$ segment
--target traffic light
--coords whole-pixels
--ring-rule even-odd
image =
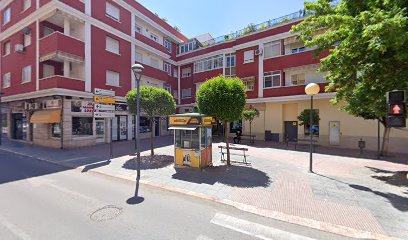
[[[396,91],[388,92],[387,95],[387,103],[388,107],[387,116],[387,126],[390,127],[406,127],[406,114],[405,95],[405,91],[402,91],[398,90]]]

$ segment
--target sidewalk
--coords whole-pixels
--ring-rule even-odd
[[[371,239],[385,239],[389,236],[408,240],[408,181],[406,177],[408,156],[400,155],[384,160],[377,160],[374,153],[366,153],[362,156],[358,156],[358,151],[327,148],[319,148],[314,156],[314,174],[308,174],[309,152],[288,150],[285,145],[259,142],[252,146],[248,146],[251,165],[247,166],[234,163],[233,166],[226,166],[219,161],[218,145],[223,143],[215,143],[213,149],[214,167],[202,171],[193,169],[173,169],[173,137],[155,138],[156,156],[152,162],[149,156],[149,139],[141,140],[142,158],[142,183],[231,205],[246,211],[280,220],[352,237]],[[134,181],[136,176],[134,154],[134,142],[119,142],[113,144],[114,158],[109,162],[109,145],[104,144],[91,147],[67,150],[50,149],[6,140],[0,149],[75,168],[81,167],[82,172],[91,171]]]

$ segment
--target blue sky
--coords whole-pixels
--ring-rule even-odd
[[[230,33],[234,31],[242,29],[251,23],[260,23],[270,19],[276,18],[302,9],[304,0],[212,0],[201,1],[187,0],[177,0],[173,1],[167,0],[137,0],[154,13],[169,20],[169,24],[178,26],[183,34],[190,38],[209,32],[214,37]]]

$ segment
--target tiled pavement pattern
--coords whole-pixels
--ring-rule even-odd
[[[361,157],[357,151],[320,147],[314,155],[314,174],[308,173],[309,154],[305,152],[288,150],[285,145],[259,142],[252,146],[248,146],[250,166],[238,164],[227,167],[219,162],[219,154],[216,150],[219,143],[214,146],[213,158],[215,167],[206,169],[202,171],[193,169],[174,169],[172,165],[173,146],[171,137],[156,138],[156,153],[160,157],[155,157],[153,162],[148,155],[149,140],[142,140],[142,182],[169,189],[177,189],[210,199],[232,201],[261,210],[277,212],[291,216],[307,219],[400,238],[408,240],[408,181],[406,177],[408,156],[401,155],[383,160],[376,160],[375,153],[366,153]],[[134,147],[132,142],[122,142],[114,143],[114,158],[108,162],[109,149],[108,144],[73,150],[58,150],[36,147],[20,143],[7,141],[0,148],[11,151],[74,167],[83,167],[83,172],[94,171],[128,179],[135,179]]]

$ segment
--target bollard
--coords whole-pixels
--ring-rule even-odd
[[[360,150],[360,155],[363,154],[363,150],[366,146],[366,142],[361,138],[358,143],[358,146]]]

